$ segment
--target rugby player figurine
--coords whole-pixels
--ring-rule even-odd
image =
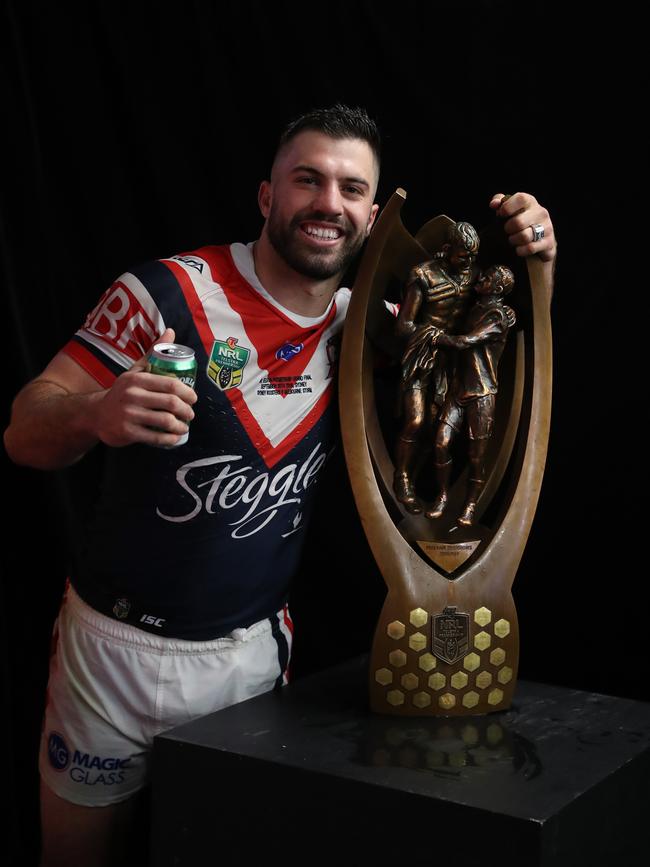
[[[466,502],[457,522],[467,527],[473,523],[478,499],[485,484],[485,458],[487,446],[493,430],[496,399],[498,387],[497,370],[510,327],[514,326],[516,319],[514,311],[503,302],[503,297],[511,291],[514,285],[514,275],[508,267],[496,265],[486,270],[476,283],[475,290],[479,297],[471,309],[466,323],[467,333],[455,336],[443,333],[437,334],[437,344],[460,351],[453,379],[440,417],[435,443],[438,496],[426,517],[434,519],[442,516],[447,503],[452,466],[451,444],[465,421],[469,440],[470,476]]]
[[[451,229],[448,242],[440,254],[413,269],[407,281],[404,300],[399,312],[396,328],[398,336],[407,338],[407,345],[402,360],[402,376],[401,385],[404,422],[396,450],[394,489],[397,498],[409,512],[416,514],[423,511],[416,497],[413,479],[414,467],[422,434],[434,440],[433,430],[448,389],[449,361],[447,353],[439,348],[438,335],[444,331],[454,332],[463,321],[468,307],[477,271],[475,261],[479,246],[478,233],[469,223],[459,222]]]

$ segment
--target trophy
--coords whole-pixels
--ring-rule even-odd
[[[340,395],[343,444],[354,496],[368,541],[388,589],[375,634],[369,663],[370,705],[375,712],[408,716],[464,716],[504,710],[510,706],[516,684],[519,650],[518,622],[511,589],[533,519],[541,485],[548,439],[551,399],[550,287],[546,285],[541,261],[534,255],[521,264],[495,225],[478,234],[470,224],[438,215],[412,236],[402,224],[401,209],[407,194],[398,188],[385,207],[371,235],[358,270],[345,325],[340,366]]]

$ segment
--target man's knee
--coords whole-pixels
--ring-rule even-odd
[[[147,799],[146,792],[142,791],[123,801],[108,806],[96,807],[74,804],[55,794],[45,783],[40,783],[42,850],[40,867],[66,867],[77,864],[92,867],[140,867],[146,863],[146,848],[148,832],[145,816]]]

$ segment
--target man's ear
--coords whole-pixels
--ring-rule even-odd
[[[258,195],[258,204],[261,212],[264,218],[268,218],[270,211],[272,200],[272,196],[271,185],[269,181],[262,181],[259,188]]]
[[[368,237],[374,224],[379,208],[378,204],[373,204],[370,213],[366,229],[366,237]]]

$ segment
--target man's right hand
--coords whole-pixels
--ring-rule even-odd
[[[146,354],[127,371],[119,376],[110,388],[99,395],[93,406],[94,423],[98,439],[110,446],[120,447],[135,443],[140,443],[156,446],[173,446],[188,429],[188,424],[195,417],[191,406],[198,400],[195,391],[175,377],[164,376],[146,372],[147,358]],[[167,329],[155,343],[174,342],[175,335],[173,329]]]
[[[100,441],[114,447],[138,443],[154,446],[174,446],[187,430],[187,424],[193,417],[192,405],[196,402],[196,392],[176,378],[147,373],[145,356],[137,361],[131,369],[120,375],[108,389],[104,389],[90,374],[61,350],[39,377],[26,385],[14,401],[11,422],[4,436],[6,450],[14,462],[40,469],[58,469],[73,464]],[[156,342],[174,342],[174,331],[168,328]]]

